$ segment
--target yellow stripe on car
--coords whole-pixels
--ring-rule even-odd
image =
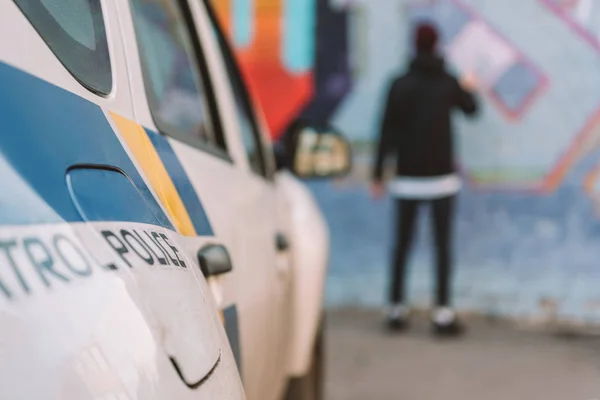
[[[196,232],[187,210],[178,192],[159,155],[143,127],[137,123],[119,115],[114,113],[110,113],[113,120],[149,181],[172,220],[179,233],[188,236],[196,236]]]

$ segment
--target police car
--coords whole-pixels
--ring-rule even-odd
[[[286,136],[276,151],[269,145],[261,118],[249,97],[231,53],[207,2],[200,0],[0,0],[0,399],[148,400],[157,399],[317,399],[321,396],[322,324],[321,302],[328,254],[328,230],[308,189],[297,177],[333,177],[349,169],[349,146],[335,131],[300,124]]]

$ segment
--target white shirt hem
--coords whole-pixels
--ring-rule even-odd
[[[409,199],[434,199],[446,197],[454,195],[458,193],[462,187],[462,182],[459,176],[455,174],[450,174],[446,175],[429,177],[416,177],[398,176],[388,184],[388,191],[395,197]]]

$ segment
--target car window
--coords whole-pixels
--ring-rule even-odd
[[[196,60],[191,36],[176,0],[131,0],[135,27],[140,50],[140,56],[148,100],[155,123],[162,132],[193,145],[203,147],[207,145],[215,147],[224,147],[216,140],[210,117],[208,99]]]
[[[105,27],[100,0],[13,0],[52,51],[69,72],[86,88],[96,93],[106,95],[112,91],[112,74]]]
[[[236,113],[237,119],[240,124],[242,138],[246,154],[252,170],[256,173],[264,177],[268,177],[268,171],[265,162],[264,149],[251,105],[247,90],[234,57],[227,40],[220,30],[215,16],[209,4],[205,3],[209,12],[212,25],[212,31],[218,43],[226,65],[226,70],[232,89],[235,99]]]
[[[266,177],[267,173],[262,150],[262,145],[258,131],[255,126],[253,121],[251,109],[246,105],[242,88],[235,78],[235,71],[232,71],[230,61],[226,60],[228,73],[236,103],[236,113],[240,126],[242,138],[246,154],[252,170],[259,175]]]

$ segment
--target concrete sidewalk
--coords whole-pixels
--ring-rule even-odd
[[[415,320],[411,331],[405,334],[393,336],[381,329],[382,317],[378,312],[351,310],[341,310],[328,313],[326,400],[551,400],[600,400],[600,337],[570,337],[518,330],[505,322],[492,322],[481,319],[469,320],[469,333],[464,338],[453,340],[435,340],[429,333],[429,327],[425,318]]]

